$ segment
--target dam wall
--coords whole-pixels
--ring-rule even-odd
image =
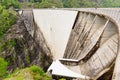
[[[54,59],[58,59],[63,57],[64,53],[69,37],[71,30],[74,25],[75,20],[77,16],[77,11],[59,10],[48,10],[50,9],[46,10],[48,9],[44,10],[44,9],[39,10],[36,9],[34,10],[33,11],[35,22],[39,27],[43,34],[47,43],[50,48],[53,55],[53,56]]]
[[[41,43],[42,48],[48,53],[52,55],[53,63],[49,68],[48,71],[52,70],[53,71],[53,75],[60,76],[79,78],[84,80],[85,78],[86,77],[92,79],[97,79],[101,76],[110,71],[115,64],[114,72],[109,75],[113,76],[113,80],[119,80],[119,72],[120,74],[119,66],[120,56],[119,52],[120,48],[119,49],[120,42],[119,44],[120,31],[119,33],[120,27],[120,9],[114,8],[116,9],[107,8],[109,9],[103,8],[97,8],[99,9],[93,8],[85,8],[77,9],[73,8],[75,9],[34,9],[32,14],[34,17],[34,22],[37,26],[37,29],[35,30],[33,25],[31,28],[28,28],[28,31],[34,39],[35,32],[36,34],[38,43]],[[58,69],[61,70],[64,68],[63,72],[59,71],[58,72],[57,66],[60,65],[62,66]],[[73,75],[68,75],[69,72],[75,74]],[[39,37],[39,34],[43,35],[41,36],[43,37]],[[43,40],[45,45],[43,45],[42,46]],[[60,73],[64,73],[64,75],[62,74]],[[40,40],[43,39],[42,41]]]

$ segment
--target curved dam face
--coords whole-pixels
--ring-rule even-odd
[[[77,73],[85,75],[90,77],[94,79],[96,79],[102,75],[106,69],[110,68],[112,65],[117,56],[118,52],[118,29],[116,25],[112,22],[111,22],[109,18],[105,18],[104,16],[101,16],[94,14],[84,12],[80,12],[79,15],[79,16],[74,28],[72,29],[70,37],[67,45],[66,50],[64,54],[64,58],[62,61],[64,65],[67,65],[67,67]],[[65,59],[74,59],[79,61],[76,61],[76,65],[75,62],[65,61]]]
[[[115,22],[114,18],[112,14],[108,15],[107,14],[109,14],[109,10],[105,12],[105,14],[102,14],[101,10],[105,10],[106,9],[98,9],[98,13],[96,9],[86,9],[66,10],[38,9],[34,9],[33,11],[34,21],[37,26],[44,37],[45,41],[44,41],[49,48],[51,52],[53,58],[53,62],[49,68],[48,71],[50,71],[52,75],[69,77],[74,78],[83,79],[97,79],[101,76],[107,72],[114,66],[116,58],[119,52],[119,26],[116,24],[119,22]],[[45,47],[44,45],[43,48]]]

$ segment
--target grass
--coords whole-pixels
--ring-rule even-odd
[[[17,70],[13,73],[11,74],[5,79],[3,80],[52,80],[52,78],[45,73],[42,68],[39,67],[34,65],[35,66],[31,66],[31,67],[19,70]]]

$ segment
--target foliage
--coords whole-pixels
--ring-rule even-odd
[[[16,45],[16,41],[14,40],[6,40],[8,41],[3,41],[5,42],[1,43],[0,48],[0,52],[5,51],[3,50],[8,50],[15,46]]]
[[[34,77],[34,80],[43,80],[41,79],[46,80],[52,80],[52,78],[46,74],[45,73],[42,68],[39,67],[35,65],[33,66],[32,67],[31,65],[30,70],[35,73],[33,73]]]
[[[94,2],[90,0],[86,1],[87,0],[83,0],[82,4],[80,5],[83,5],[79,7],[95,7],[95,2]]]
[[[41,75],[45,74],[44,73],[43,69],[35,65],[33,66],[31,66],[30,69],[32,72],[37,73]]]
[[[43,8],[51,8],[56,6],[56,4],[51,3],[47,2],[43,2],[39,4],[41,5],[38,7]]]
[[[16,19],[17,19],[15,15],[15,12],[10,10],[11,11],[6,10],[3,6],[0,5],[0,19],[1,17],[0,24],[0,36],[2,36],[12,25],[16,23]]]
[[[120,0],[103,0],[100,5],[100,7],[120,7]]]
[[[42,0],[30,0],[30,2],[34,3],[35,2],[42,2]]]
[[[62,1],[60,0],[30,0],[30,2],[25,2],[20,4],[22,4],[22,8],[53,8],[54,7],[59,8],[63,7]]]
[[[8,30],[12,25],[16,23],[16,18],[17,20],[16,13],[16,12],[11,9],[8,9],[9,5],[10,5],[12,4],[8,2],[11,0],[1,0],[0,3],[0,53],[4,51],[5,50],[11,50],[11,46],[12,47],[16,45],[14,40],[10,40],[4,41],[4,39],[3,38],[6,32],[7,30],[8,32]],[[0,58],[0,77],[4,77],[6,75],[7,69],[7,65],[8,63],[2,58]],[[17,2],[13,3],[16,4],[16,3]]]
[[[96,3],[91,0],[62,0],[64,8],[65,7],[71,8],[75,8],[88,7],[94,7],[95,4]]]
[[[7,71],[7,62],[2,58],[0,58],[0,77],[4,77],[6,75]]]
[[[34,79],[37,80],[43,80],[41,79],[46,80],[52,80],[52,78],[46,74],[45,73],[42,68],[39,67],[35,65],[33,66],[32,67],[31,65],[30,70],[35,73],[33,73],[34,75]]]
[[[58,79],[61,80],[67,80],[64,78],[60,78],[62,79]]]
[[[48,4],[49,3],[56,5],[54,7],[60,8],[63,7],[63,2],[62,4],[61,0],[48,0]]]
[[[39,67],[34,65],[35,66],[31,66],[31,67],[19,70],[16,70],[15,72],[8,76],[9,77],[3,80],[26,80],[24,79],[31,80],[52,80],[52,78],[45,73],[42,69],[42,68]]]
[[[64,7],[68,8],[71,7],[71,0],[62,0],[63,4],[63,8]]]
[[[30,2],[25,2],[25,4],[23,3],[19,4],[18,0],[1,0],[1,5],[8,9],[8,8],[12,6],[12,7],[16,8],[20,8],[21,6],[21,5],[22,4],[22,9],[23,8],[63,8],[61,7],[68,8],[74,8],[89,7],[97,7],[95,6],[100,7],[120,7],[120,0],[30,0]]]
[[[20,8],[20,2],[19,4],[18,0],[1,0],[1,4],[3,7],[4,5],[6,9],[7,9],[11,8],[9,7]]]
[[[30,64],[30,58],[27,54],[26,59],[27,64]]]

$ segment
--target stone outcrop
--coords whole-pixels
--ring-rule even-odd
[[[3,57],[9,62],[8,69],[11,73],[13,71],[17,68],[22,68],[27,67],[32,65],[36,65],[41,66],[44,70],[48,70],[47,69],[51,63],[52,61],[51,51],[50,50],[46,44],[46,43],[43,36],[41,32],[34,23],[35,22],[30,22],[30,21],[24,14],[24,18],[23,15],[20,19],[20,16],[16,24],[11,28],[9,30],[6,34],[6,37],[4,39],[5,41],[10,40],[14,40],[15,45],[11,48],[9,49],[7,48],[2,51],[1,56]],[[34,21],[33,19],[30,20]],[[32,23],[33,25],[29,24]],[[31,17],[33,17],[32,15]]]

